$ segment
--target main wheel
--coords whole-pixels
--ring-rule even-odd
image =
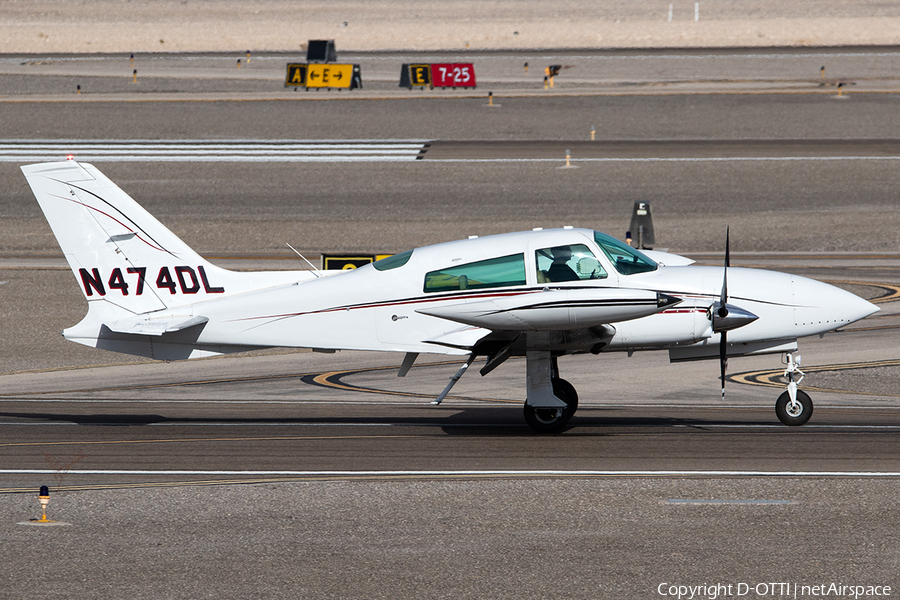
[[[776,414],[782,423],[789,426],[799,426],[805,424],[811,416],[813,411],[813,404],[809,395],[801,390],[797,390],[797,405],[791,406],[790,396],[787,391],[783,392],[776,401]]]
[[[576,390],[572,384],[566,380],[559,378],[552,379],[553,390],[555,395],[568,404],[564,410],[567,422],[572,417],[577,410],[578,406],[578,395]]]
[[[524,415],[527,423],[536,433],[558,433],[564,428],[577,409],[578,405],[578,397],[575,388],[566,380],[556,378],[552,380],[553,394],[567,404],[566,406],[557,408],[533,407],[525,403],[524,408]]]

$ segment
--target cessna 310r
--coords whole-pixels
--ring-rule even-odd
[[[869,302],[831,285],[789,274],[729,267],[727,236],[725,268],[694,266],[688,258],[655,251],[640,252],[605,234],[585,229],[565,228],[494,235],[415,248],[352,271],[232,272],[205,261],[92,165],[69,161],[28,165],[21,167],[89,303],[85,319],[62,333],[67,339],[93,347],[167,360],[184,359],[272,346],[406,352],[399,374],[404,376],[422,351],[469,356],[467,361],[434,402],[439,403],[478,355],[488,358],[480,371],[484,376],[512,356],[526,357],[525,421],[537,432],[561,432],[578,407],[575,388],[559,376],[558,357],[574,353],[667,349],[672,361],[712,358],[720,359],[724,398],[725,367],[728,356],[786,352],[788,385],[775,404],[778,418],[787,425],[803,425],[814,410],[808,395],[797,389],[800,362],[793,359],[798,338],[827,332],[861,319],[879,310]]]

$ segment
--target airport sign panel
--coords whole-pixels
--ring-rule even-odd
[[[322,266],[324,270],[351,270],[366,265],[391,256],[390,254],[366,254],[344,255],[322,254]]]
[[[328,88],[351,89],[361,87],[361,79],[358,65],[349,64],[317,63],[288,63],[286,72],[285,87],[306,88]]]
[[[289,63],[287,66],[287,70],[285,83],[285,87],[306,87],[307,74],[308,64],[301,64]]]
[[[308,68],[306,88],[350,88],[353,77],[353,64],[332,64],[309,64]]]
[[[411,64],[409,67],[410,86],[426,87],[431,85],[431,65],[427,64]]]
[[[474,65],[470,63],[447,63],[443,64],[431,64],[432,83],[436,87],[476,87],[476,83]]]

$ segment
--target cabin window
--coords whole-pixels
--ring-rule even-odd
[[[580,244],[556,246],[537,250],[535,256],[537,271],[537,280],[538,284],[601,279],[609,277],[598,260],[586,245]]]
[[[658,266],[653,260],[630,246],[608,235],[594,231],[594,237],[595,241],[601,249],[613,263],[616,270],[623,275],[627,275],[657,270]]]
[[[385,271],[401,267],[408,262],[412,254],[413,250],[409,250],[404,252],[390,256],[374,262],[373,265],[378,271]]]
[[[526,284],[524,257],[523,253],[449,267],[430,272],[425,275],[424,292],[437,292],[522,285]]]

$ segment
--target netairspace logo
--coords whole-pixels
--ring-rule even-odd
[[[851,598],[855,600],[862,598],[888,597],[892,595],[892,587],[883,585],[847,585],[843,583],[825,583],[812,585],[784,582],[755,583],[723,583],[696,585],[687,585],[665,582],[659,584],[656,590],[659,596],[674,598],[678,600],[725,600],[733,598],[830,598]]]

